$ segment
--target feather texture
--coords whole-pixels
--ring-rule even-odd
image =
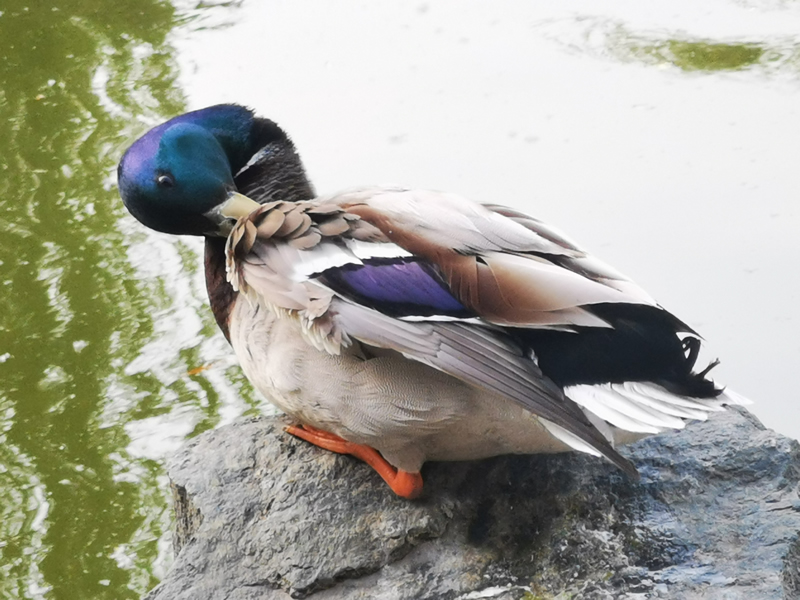
[[[684,427],[686,419],[702,419],[722,405],[712,384],[706,398],[681,396],[652,380],[608,381],[561,386],[539,366],[539,351],[550,365],[552,340],[574,352],[558,351],[557,359],[569,358],[579,372],[582,360],[582,340],[589,340],[591,351],[650,342],[653,335],[664,337],[664,347],[645,359],[671,362],[663,369],[675,369],[677,380],[704,377],[691,374],[695,352],[685,354],[676,332],[689,329],[662,309],[632,281],[581,250],[558,231],[534,219],[503,207],[474,204],[451,194],[371,188],[306,202],[269,202],[238,222],[228,239],[226,249],[228,281],[252,301],[285,318],[295,318],[308,344],[335,356],[354,344],[394,352],[447,374],[492,395],[505,398],[540,418],[540,423],[554,437],[574,449],[604,456],[632,475],[636,470],[612,447],[619,430],[635,436]]]
[[[605,457],[634,477],[637,471],[615,450],[615,444],[668,429],[682,428],[689,419],[703,419],[726,404],[747,402],[706,377],[710,367],[695,369],[701,341],[692,329],[662,308],[634,282],[589,254],[554,227],[500,204],[478,204],[449,193],[388,188],[362,188],[311,201],[313,190],[291,141],[277,125],[237,105],[221,105],[182,115],[149,131],[126,152],[119,167],[120,192],[126,206],[140,222],[165,233],[206,235],[207,286],[215,317],[233,346],[249,379],[263,394],[297,420],[378,450],[394,468],[417,474],[425,460],[462,460],[506,453],[559,452],[570,448]]]

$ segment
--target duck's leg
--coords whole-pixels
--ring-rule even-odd
[[[422,495],[423,481],[420,473],[411,473],[395,468],[390,464],[374,449],[368,446],[350,442],[334,434],[306,425],[289,426],[285,429],[288,433],[332,452],[351,455],[365,462],[375,470],[398,496],[409,499],[413,499]]]

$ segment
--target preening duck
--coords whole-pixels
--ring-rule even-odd
[[[287,431],[320,447],[361,458],[375,469],[399,496],[414,498],[422,492],[421,466],[428,460],[468,460],[509,453],[543,453],[576,450],[605,457],[634,478],[637,469],[615,449],[619,444],[677,427],[744,400],[716,386],[696,364],[701,340],[691,328],[661,307],[635,283],[582,250],[552,226],[499,204],[479,204],[449,193],[374,187],[316,198],[293,143],[277,125],[238,105],[220,105],[182,115],[152,129],[127,150],[118,169],[119,189],[126,208],[143,224],[161,232],[205,236],[205,263],[208,294],[213,313],[254,387],[298,423]]]

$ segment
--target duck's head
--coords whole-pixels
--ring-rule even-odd
[[[290,141],[284,132],[272,122],[255,117],[251,110],[237,105],[218,105],[179,116],[152,129],[134,143],[125,153],[118,168],[118,179],[120,194],[128,211],[143,224],[158,231],[174,234],[209,235],[226,235],[230,228],[231,221],[250,212],[257,204],[240,194],[235,183],[235,176],[247,165],[272,147],[278,154],[287,148],[300,165]]]

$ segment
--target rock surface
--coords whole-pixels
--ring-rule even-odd
[[[579,455],[501,457],[480,462],[428,464],[423,471],[427,495],[414,503],[396,498],[372,470],[352,458],[330,454],[285,435],[281,418],[264,418],[239,422],[199,436],[180,451],[170,465],[176,508],[175,563],[165,579],[145,600],[275,600],[434,599],[657,598],[748,599],[800,598],[800,499],[800,445],[763,427],[747,412],[731,410],[677,433],[650,438],[625,448],[643,476],[635,483],[601,460]]]

